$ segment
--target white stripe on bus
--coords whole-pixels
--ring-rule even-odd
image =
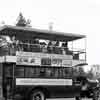
[[[59,86],[64,85],[66,86],[67,85],[72,85],[72,79],[47,79],[33,78],[35,79],[31,78],[16,78],[16,85],[50,85],[48,86],[53,85],[51,86],[56,85],[61,85]]]

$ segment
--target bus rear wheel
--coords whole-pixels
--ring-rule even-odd
[[[31,97],[30,100],[45,100],[45,94],[40,90],[35,90],[31,93]]]

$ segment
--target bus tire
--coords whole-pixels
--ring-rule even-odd
[[[32,92],[30,98],[30,100],[45,100],[46,99],[45,96],[44,92],[40,90],[35,90],[33,91]]]
[[[81,100],[83,99],[79,96],[75,97],[75,100]]]

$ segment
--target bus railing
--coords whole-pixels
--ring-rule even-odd
[[[20,44],[14,44],[10,45],[12,44],[8,45],[5,49],[4,47],[5,50],[3,52],[5,51],[6,55],[16,55],[16,51],[29,52],[39,52],[51,54],[55,54],[68,55],[72,55],[73,57],[73,59],[75,59],[79,60],[80,59],[80,55],[83,54],[85,58],[86,54],[86,53],[85,49],[77,50],[74,49],[74,48],[70,50],[68,47],[66,47],[52,46],[46,45],[42,44],[44,45],[36,44],[22,43],[18,43]]]

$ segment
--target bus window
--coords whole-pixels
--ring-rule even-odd
[[[49,78],[52,76],[52,68],[46,68],[46,77]]]
[[[24,67],[18,66],[16,66],[15,69],[15,77],[24,77]]]
[[[25,73],[25,77],[30,78],[71,78],[72,76],[72,68],[62,68],[58,67],[60,68],[56,67],[55,68],[53,67],[47,67],[49,68],[45,67],[27,67],[21,68],[23,67],[19,67],[17,68],[16,69],[16,77],[24,77],[24,73]]]
[[[9,65],[8,65],[4,67],[4,71],[5,75],[4,73],[5,77],[12,77],[12,75],[13,71],[11,66]]]
[[[27,68],[29,67],[25,67],[25,77],[33,77],[34,75],[34,69],[31,67]]]
[[[46,68],[41,68],[39,69],[40,71],[40,77],[46,77]]]
[[[54,78],[59,78],[59,68],[54,68]]]
[[[39,77],[40,75],[40,68],[38,67],[25,67],[25,77],[32,77],[30,78],[35,77]]]
[[[62,74],[63,78],[71,78],[72,76],[72,68],[63,68],[62,71],[63,73]]]

